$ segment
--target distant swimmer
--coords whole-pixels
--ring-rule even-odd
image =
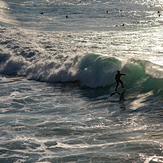
[[[117,73],[115,77],[115,79],[117,83],[115,90],[116,92],[120,82],[122,86],[122,88],[124,88],[123,83],[120,79],[121,75],[127,76],[125,75],[127,74],[123,74],[119,72],[121,71],[117,71]]]

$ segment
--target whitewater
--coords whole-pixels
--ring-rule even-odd
[[[151,1],[147,0],[70,0],[8,0],[0,2],[0,122],[0,162],[11,163],[120,163],[148,163],[163,162],[163,41],[162,28],[163,21],[162,0],[155,0]],[[110,95],[116,88],[115,76],[118,69],[127,75],[121,77],[126,87],[118,94]]]

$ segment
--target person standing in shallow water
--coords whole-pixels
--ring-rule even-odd
[[[127,75],[119,72],[121,71],[117,71],[117,73],[115,77],[115,79],[117,83],[115,90],[116,92],[119,85],[120,82],[122,86],[122,88],[124,88],[123,83],[120,78],[122,74],[123,75],[125,76]]]

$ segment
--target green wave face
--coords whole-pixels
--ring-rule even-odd
[[[97,87],[103,87],[108,86],[110,89],[116,85],[114,77],[115,77],[117,70],[120,70],[121,72],[126,74],[126,76],[125,76],[120,77],[127,87],[131,92],[135,92],[144,93],[152,91],[154,93],[152,94],[157,94],[161,95],[163,91],[163,74],[162,67],[151,62],[144,60],[139,60],[131,59],[127,61],[121,60],[117,58],[111,57],[110,59],[109,57],[98,54],[92,54],[94,53],[86,55],[78,64],[77,67],[80,80],[83,85],[86,86],[94,88]]]

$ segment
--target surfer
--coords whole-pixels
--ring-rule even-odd
[[[120,82],[122,86],[122,88],[124,88],[123,83],[120,78],[122,74],[123,75],[126,76],[126,74],[119,73],[121,72],[118,70],[116,75],[115,78],[115,79],[117,83],[115,90],[116,92]]]

